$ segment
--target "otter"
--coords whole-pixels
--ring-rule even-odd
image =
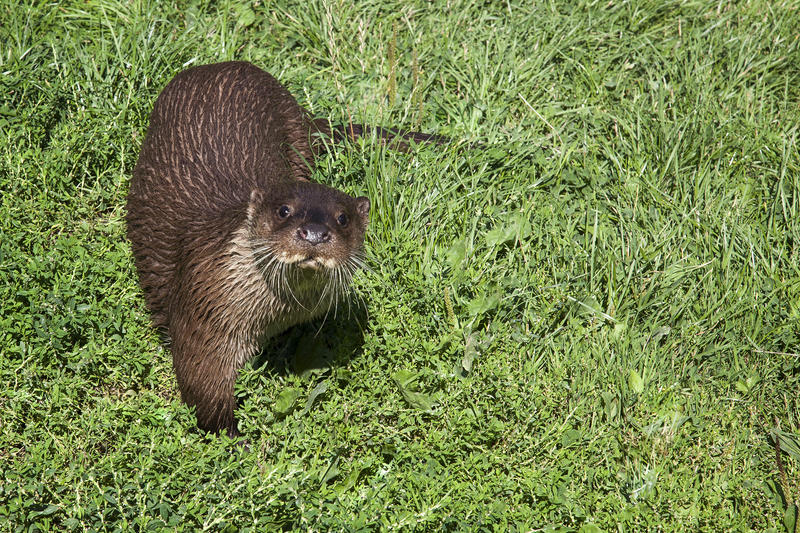
[[[209,432],[225,432],[232,437],[239,435],[235,414],[234,383],[242,366],[260,350],[265,340],[292,326],[324,315],[346,295],[352,275],[363,263],[363,242],[369,218],[370,201],[309,180],[315,160],[328,137],[336,141],[374,131],[383,139],[398,139],[400,149],[408,148],[407,142],[442,142],[439,136],[351,125],[332,128],[326,120],[314,120],[273,76],[248,62],[228,62],[192,67],[176,75],[157,97],[132,179],[127,200],[127,229],[140,284],[154,324],[168,336],[181,399],[194,408],[199,428]]]

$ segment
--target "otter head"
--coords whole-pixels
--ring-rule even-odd
[[[251,244],[256,263],[275,290],[294,294],[304,286],[309,286],[318,293],[330,292],[333,297],[345,292],[348,283],[356,269],[363,265],[363,244],[371,202],[365,197],[355,198],[335,189],[314,182],[298,181],[281,185],[268,191],[253,190],[248,207],[248,222]]]

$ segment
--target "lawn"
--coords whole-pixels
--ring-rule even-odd
[[[3,1],[0,14],[0,531],[166,530],[197,531],[341,530],[554,531],[796,531],[800,488],[800,8],[795,1],[680,0],[532,2],[366,0],[180,2],[76,0],[55,3]],[[187,66],[232,59],[248,60],[274,74],[316,116],[446,135],[454,142],[398,153],[369,138],[337,146],[321,159],[314,178],[372,200],[366,245],[370,270],[357,274],[350,308],[276,338],[237,381],[238,414],[249,448],[197,432],[193,412],[180,402],[169,351],[150,324],[125,234],[125,197],[154,100],[171,77]]]

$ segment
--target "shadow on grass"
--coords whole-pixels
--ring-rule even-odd
[[[350,310],[340,311],[335,317],[331,316],[295,326],[284,332],[268,340],[262,350],[253,360],[252,367],[262,372],[285,376],[291,373],[304,377],[325,372],[332,368],[345,365],[360,354],[364,337],[363,325],[367,323],[366,309],[363,305],[353,304]]]

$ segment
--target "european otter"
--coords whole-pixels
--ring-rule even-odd
[[[150,125],[133,173],[127,204],[127,229],[144,295],[155,325],[165,330],[171,340],[173,362],[182,399],[195,409],[199,428],[238,436],[233,389],[239,369],[258,351],[264,340],[291,326],[321,316],[341,298],[355,269],[359,268],[371,202],[365,197],[354,198],[331,187],[308,181],[315,156],[322,145],[319,134],[338,138],[361,134],[362,127],[351,125],[332,131],[325,121],[313,120],[284,87],[268,73],[244,61],[194,67],[178,74],[159,95],[150,118]],[[377,129],[380,137],[440,142],[442,137],[420,134],[403,134]]]

